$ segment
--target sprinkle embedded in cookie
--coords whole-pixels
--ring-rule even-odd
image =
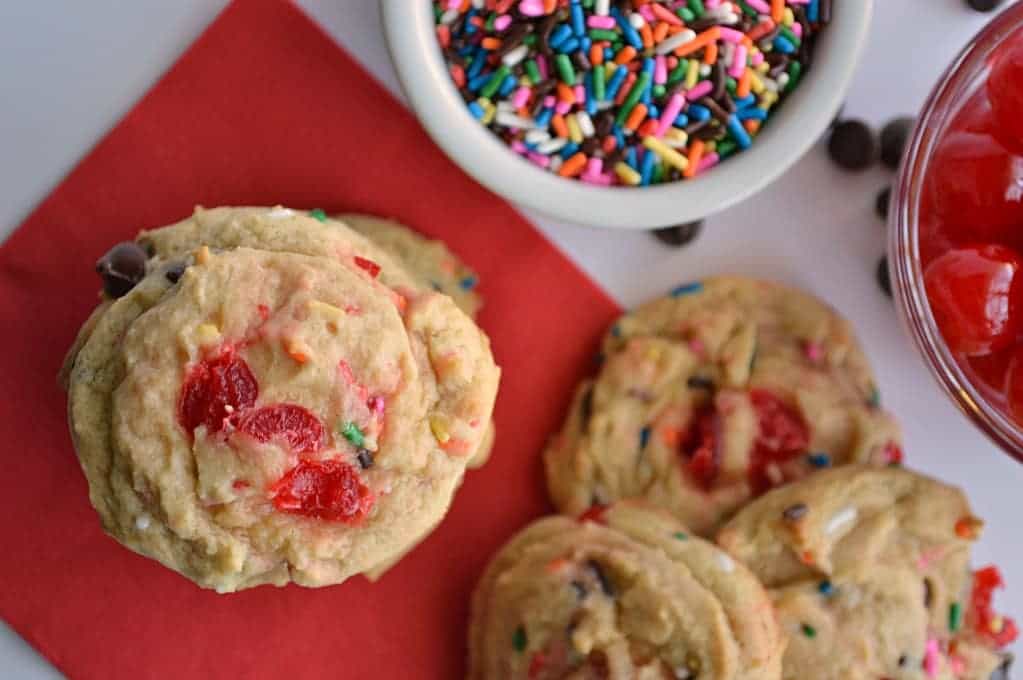
[[[99,314],[69,359],[69,413],[75,445],[90,485],[90,496],[108,532],[132,549],[159,560],[204,586],[227,592],[264,583],[324,586],[371,570],[403,553],[437,524],[446,512],[470,457],[484,439],[499,376],[484,335],[447,297],[409,285],[396,290],[383,282],[408,280],[400,268],[358,262],[358,235],[343,248],[345,229],[331,228],[335,233],[309,251],[329,246],[330,256],[277,251],[222,245],[188,254],[157,248],[145,279]],[[297,220],[295,212],[259,215],[246,209],[219,236],[260,233],[270,223]],[[180,258],[188,265],[170,278],[168,261]],[[437,440],[430,421],[445,422],[445,442]],[[270,231],[267,241],[297,240],[300,236]]]
[[[807,294],[773,283],[733,277],[720,277],[685,286],[622,317],[604,340],[602,365],[596,377],[580,385],[566,422],[545,453],[548,486],[555,505],[566,514],[577,514],[593,504],[606,504],[622,498],[639,497],[670,510],[699,534],[710,533],[750,498],[819,469],[851,462],[893,463],[902,461],[897,424],[877,406],[878,396],[869,367],[848,324],[826,305]]]
[[[766,593],[750,572],[708,541],[697,538],[668,515],[639,503],[623,502],[595,512],[580,521],[561,516],[541,519],[514,536],[492,560],[474,593],[469,633],[470,680],[504,679],[605,678],[613,680],[640,678],[675,678],[727,680],[777,680],[784,644]]]
[[[970,543],[978,537],[982,523],[973,515],[963,494],[957,489],[903,469],[852,465],[822,472],[769,493],[749,504],[721,529],[717,540],[733,557],[747,565],[768,588],[789,641],[783,664],[784,680],[875,680],[880,677],[895,680],[989,680],[1007,663],[997,650],[1015,639],[1017,632],[1014,620],[996,615],[990,602],[993,590],[1003,585],[997,569],[985,568],[971,576],[969,569]]]

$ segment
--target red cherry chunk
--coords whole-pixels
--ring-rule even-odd
[[[1023,158],[1012,154],[990,136],[963,132],[954,132],[941,142],[932,161],[933,168],[928,181],[928,196],[934,207],[934,214],[942,223],[942,229],[957,245],[989,241],[1018,246],[1023,244]]]
[[[756,493],[762,493],[775,485],[768,471],[772,464],[785,462],[808,451],[810,437],[809,428],[799,413],[771,392],[761,389],[755,389],[750,391],[750,398],[758,419],[758,432],[755,442],[749,472],[750,483]]]
[[[367,515],[374,503],[374,493],[361,482],[356,468],[338,460],[329,460],[321,462],[304,461],[290,471],[270,488],[275,507],[280,511],[317,519],[353,524],[357,523]]]
[[[1014,250],[999,245],[983,245],[951,250],[932,262],[925,271],[924,283],[932,312],[944,338],[952,352],[970,355],[986,354],[1007,346],[1013,342],[1020,327],[1020,271],[1023,261]]]
[[[215,357],[201,361],[190,369],[181,390],[178,406],[178,416],[180,424],[190,434],[201,425],[205,425],[209,433],[222,432],[230,419],[235,418],[244,410],[253,407],[258,396],[258,384],[246,362],[232,351],[226,351]]]
[[[992,69],[986,87],[996,121],[995,133],[1007,147],[1019,152],[1023,152],[1023,44],[1018,40],[1011,40],[1006,43],[994,57]]]
[[[259,408],[244,415],[238,424],[238,430],[247,434],[264,443],[276,438],[285,442],[290,449],[297,453],[314,453],[320,449],[324,440],[324,428],[317,417],[301,406],[290,404],[280,404]]]
[[[689,427],[681,442],[681,449],[684,469],[690,478],[701,488],[708,491],[712,488],[720,472],[721,452],[719,443],[720,437],[720,419],[713,405],[709,404],[696,410]]]

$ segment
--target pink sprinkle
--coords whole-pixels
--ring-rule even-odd
[[[551,95],[547,95],[543,100],[543,104],[544,108],[552,108],[556,106],[558,100],[555,96]]]
[[[713,85],[710,80],[703,80],[687,92],[686,96],[689,101],[695,101],[711,93],[713,89]]]
[[[730,28],[722,26],[723,27],[719,27],[720,37],[724,42],[735,44],[741,43],[745,35],[740,31]]]
[[[689,340],[688,343],[689,348],[696,354],[700,356],[703,356],[705,352],[705,346],[703,342],[699,339],[694,337]]]
[[[572,103],[565,101],[558,101],[555,107],[555,111],[559,114],[564,115],[568,113],[571,109],[573,105]]]
[[[648,23],[655,23],[657,19],[656,18],[649,5],[643,5],[638,8],[639,12]]]
[[[719,153],[712,152],[703,156],[697,168],[697,175],[716,166],[720,161]]]
[[[517,108],[521,108],[525,106],[528,101],[531,91],[530,87],[522,86],[516,90],[511,100],[512,104]]]
[[[965,664],[962,658],[957,656],[953,656],[948,658],[954,675],[961,678],[965,673]]]
[[[669,101],[662,114],[655,132],[655,136],[659,138],[664,136],[668,129],[676,119],[681,111],[684,104],[684,99],[680,93],[676,93]]]
[[[931,638],[927,641],[923,666],[929,678],[933,678],[937,677],[940,667],[940,652],[937,639]]]
[[[668,71],[665,57],[659,54],[656,58],[655,63],[654,80],[655,84],[666,84],[668,77]]]
[[[590,184],[604,186],[610,186],[612,183],[612,179],[609,175],[601,174],[596,175],[584,175],[580,176],[581,181]]]
[[[763,0],[747,0],[747,4],[758,12],[763,14],[771,15],[771,9],[769,5]]]
[[[705,5],[705,9],[710,10],[714,10],[721,6],[721,0],[705,0],[704,5]]]
[[[684,22],[675,14],[667,8],[659,4],[655,4],[651,6],[653,14],[655,14],[658,19],[672,25],[683,26]]]
[[[918,567],[921,572],[927,571],[932,563],[942,558],[944,554],[944,549],[940,547],[937,547],[925,552],[918,558]]]
[[[549,76],[549,68],[547,58],[541,53],[539,53],[534,57],[542,80],[546,80]]]
[[[529,150],[524,143],[520,140],[514,140],[510,146],[512,150],[520,155],[525,153]]]
[[[616,22],[614,18],[610,16],[591,15],[587,21],[587,25],[591,28],[598,29],[611,30],[615,28]]]
[[[751,65],[755,67],[760,65],[765,60],[763,52],[758,50],[750,59]]]
[[[585,174],[590,175],[601,175],[603,168],[603,160],[597,157],[593,157],[588,160]]]
[[[542,0],[521,0],[518,6],[519,10],[523,15],[533,17],[545,15],[544,4]]]
[[[550,157],[536,152],[529,152],[526,157],[536,165],[544,169],[548,168],[551,162]]]
[[[803,28],[801,23],[795,22],[791,27],[791,29],[796,36],[801,38],[803,33]]]
[[[457,10],[461,6],[462,2],[461,0],[447,0],[446,9],[451,10]]]
[[[581,105],[585,104],[587,99],[585,87],[582,85],[576,85],[574,88],[575,102]]]
[[[747,65],[747,57],[748,55],[746,46],[742,44],[737,44],[735,49],[731,66],[728,73],[735,78],[740,78],[743,74]]]
[[[511,25],[512,21],[512,17],[506,13],[502,15],[498,16],[494,23],[494,27],[498,32],[503,31]]]
[[[824,351],[820,344],[812,341],[806,341],[804,344],[804,351],[807,358],[814,363],[821,361],[824,357]]]

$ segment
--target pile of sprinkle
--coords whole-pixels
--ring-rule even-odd
[[[597,185],[642,186],[692,178],[749,146],[777,106],[795,88],[810,65],[816,36],[831,19],[831,0],[434,0],[436,32],[452,77],[473,116],[487,126],[515,152],[547,171]]]

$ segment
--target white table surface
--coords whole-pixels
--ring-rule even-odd
[[[725,270],[772,277],[805,287],[833,303],[854,322],[874,362],[886,405],[903,419],[909,464],[965,487],[978,514],[989,521],[975,553],[975,564],[999,563],[1010,585],[997,601],[1001,610],[1023,616],[1023,548],[1014,519],[1023,489],[1023,470],[974,430],[939,391],[897,323],[892,303],[879,292],[873,272],[884,247],[884,229],[872,212],[875,193],[892,179],[882,168],[854,176],[834,169],[820,145],[763,194],[711,219],[696,246],[672,251],[646,234],[599,231],[530,216],[549,237],[623,305],[633,305],[684,280]],[[220,11],[226,0],[35,0],[0,2],[0,239],[8,235],[103,133],[117,121]],[[961,0],[879,0],[870,43],[848,99],[846,114],[880,124],[892,116],[916,111],[939,74],[966,40],[990,17],[967,10]],[[399,89],[382,41],[375,0],[299,0],[301,5],[393,91]],[[0,623],[0,677],[33,680],[62,677],[15,634]]]

